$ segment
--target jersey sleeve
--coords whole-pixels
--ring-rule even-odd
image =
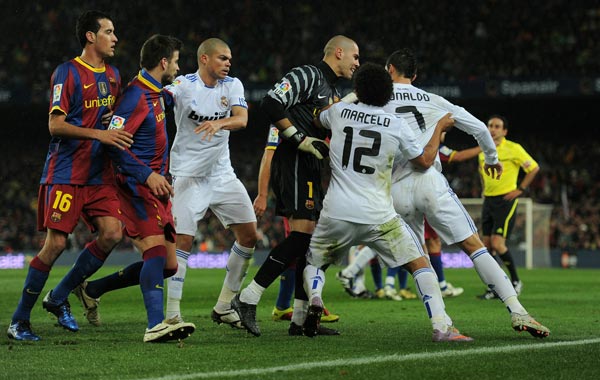
[[[266,95],[276,100],[283,105],[286,110],[293,106],[306,100],[312,97],[316,92],[320,82],[321,74],[319,70],[314,66],[309,65],[305,65],[294,68],[283,77]]]
[[[65,63],[57,67],[52,75],[51,84],[51,100],[49,113],[52,113],[56,111],[66,114],[68,114],[70,110],[70,103],[71,95],[74,91],[74,82],[72,77],[69,73],[69,65]]]
[[[323,127],[329,130],[331,130],[331,119],[333,116],[335,105],[333,106],[320,112],[319,115],[319,120]]]
[[[129,86],[118,103],[110,122],[108,129],[122,129],[133,134],[135,139],[135,133],[142,123],[148,111],[148,107],[144,101],[139,89]],[[139,159],[127,148],[123,150],[111,146],[109,150],[109,155],[113,161],[117,164],[119,170],[125,174],[134,177],[139,183],[144,184],[149,175],[152,173],[152,169]]]
[[[520,168],[521,167],[525,173],[529,173],[535,169],[539,166],[537,162],[533,159],[521,145],[515,142],[515,149],[518,154]]]
[[[495,144],[485,124],[462,107],[453,104],[438,95],[430,94],[436,103],[437,104],[451,114],[455,121],[455,127],[468,134],[474,137],[478,144],[481,148],[485,158],[485,163],[490,164],[494,164],[498,163],[498,156]]]
[[[238,78],[234,78],[231,90],[229,96],[229,103],[232,107],[237,106],[242,107],[247,109],[248,107],[246,100],[245,101],[244,88],[242,83]]]
[[[168,110],[175,106],[174,105],[177,98],[182,89],[186,80],[185,76],[179,76],[169,85],[165,86],[162,91],[164,96],[165,106]]]

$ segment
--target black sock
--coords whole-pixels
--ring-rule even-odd
[[[265,288],[269,287],[281,274],[284,270],[288,268],[295,258],[306,254],[310,243],[310,234],[292,231],[288,237],[271,251],[269,255],[258,271],[254,278],[256,283]]]
[[[105,293],[114,290],[136,285],[140,283],[140,277],[141,269],[143,265],[143,261],[139,261],[134,263],[119,271],[94,281],[87,282],[86,293],[93,298],[98,298]]]
[[[86,289],[86,294],[93,298],[98,298],[102,295],[107,292],[140,284],[140,275],[143,264],[143,261],[139,261],[129,265],[129,266],[119,271],[100,279],[88,282]],[[166,278],[173,276],[177,271],[173,272],[173,269],[165,269],[163,271],[163,277]]]
[[[502,261],[508,270],[511,278],[511,281],[514,283],[519,281],[519,277],[518,277],[515,263],[513,258],[509,250],[508,249],[505,253],[500,255],[500,257]]]

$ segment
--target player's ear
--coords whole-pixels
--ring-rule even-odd
[[[95,33],[91,31],[87,31],[85,35],[88,42],[94,44],[96,40],[96,33]]]

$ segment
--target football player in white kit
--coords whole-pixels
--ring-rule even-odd
[[[488,287],[497,293],[506,306],[511,316],[513,329],[517,331],[527,331],[535,337],[543,338],[549,335],[549,329],[534,320],[520,303],[511,282],[479,238],[475,224],[441,173],[441,164],[438,154],[433,166],[424,171],[410,163],[410,156],[399,151],[394,163],[392,194],[395,208],[424,244],[424,215],[432,227],[447,244],[457,244],[469,255],[479,276]],[[436,124],[445,114],[451,113],[455,121],[455,127],[473,136],[477,141],[485,157],[484,172],[498,179],[502,173],[502,165],[499,161],[494,142],[485,124],[464,109],[451,103],[439,96],[414,87],[411,83],[416,77],[416,60],[413,53],[408,48],[392,53],[386,62],[386,68],[390,74],[394,83],[394,87],[391,99],[384,109],[405,119],[419,142],[425,144],[434,132]]]
[[[415,165],[425,169],[433,164],[440,142],[440,136],[444,129],[452,125],[452,119],[448,116],[441,121],[424,149],[418,143],[404,120],[384,111],[381,107],[389,101],[392,90],[391,78],[383,68],[374,64],[364,64],[358,68],[354,75],[353,82],[359,104],[340,102],[321,112],[316,123],[332,131],[330,143],[330,163],[332,176],[320,218],[310,243],[304,277],[306,291],[309,296],[309,307],[304,327],[304,335],[313,337],[317,334],[323,307],[321,296],[325,279],[323,268],[340,260],[351,246],[364,244],[376,250],[385,264],[390,267],[403,266],[413,275],[420,296],[433,326],[433,341],[469,341],[473,339],[459,333],[447,315],[437,279],[415,235],[394,210],[391,194],[391,175],[395,154],[398,149]]]
[[[232,54],[228,45],[220,39],[210,38],[201,43],[197,52],[199,68],[197,72],[178,77],[166,90],[171,95],[174,102],[174,112],[177,131],[170,155],[170,171],[173,177],[174,195],[172,200],[177,236],[176,241],[178,265],[178,272],[168,280],[167,318],[181,318],[180,304],[187,265],[198,223],[210,208],[225,227],[231,228],[236,238],[227,263],[227,273],[217,302],[211,314],[213,321],[241,328],[238,315],[230,306],[230,301],[240,289],[257,240],[256,220],[252,203],[244,186],[236,176],[231,165],[228,144],[230,131],[246,128],[248,115],[243,86],[239,79],[228,76],[231,65]]]

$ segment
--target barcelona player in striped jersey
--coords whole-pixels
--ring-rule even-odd
[[[175,254],[175,231],[169,196],[173,194],[173,190],[166,177],[168,169],[168,137],[166,127],[163,85],[171,83],[179,70],[178,61],[182,44],[180,40],[170,36],[154,35],[147,40],[142,47],[140,55],[140,65],[142,69],[128,86],[117,105],[108,129],[121,129],[133,134],[134,142],[128,150],[118,150],[112,149],[108,152],[117,166],[118,197],[121,203],[125,225],[125,231],[142,254],[143,264],[138,278],[147,312],[148,323],[143,342],[159,342],[186,338],[196,329],[192,323],[170,323],[164,319],[163,302],[164,276],[172,276],[177,270],[177,262]]]
[[[57,317],[59,325],[71,331],[78,331],[78,326],[70,311],[68,295],[83,279],[96,271],[122,237],[119,206],[110,164],[106,158],[104,150],[107,145],[122,149],[129,147],[132,141],[130,133],[123,131],[108,131],[102,124],[103,115],[108,115],[120,91],[120,76],[117,69],[105,63],[105,59],[113,56],[117,39],[111,18],[106,14],[96,11],[89,11],[82,14],[77,21],[76,33],[83,48],[81,55],[58,66],[51,78],[51,99],[49,117],[49,130],[52,137],[40,184],[38,207],[38,229],[48,231],[43,247],[30,264],[19,303],[13,315],[7,334],[10,339],[36,341],[41,338],[32,331],[30,323],[30,313],[46,282],[53,264],[66,247],[68,234],[72,233],[81,216],[92,231],[98,231],[98,238],[86,245],[70,272],[63,279],[44,299],[43,307]]]

